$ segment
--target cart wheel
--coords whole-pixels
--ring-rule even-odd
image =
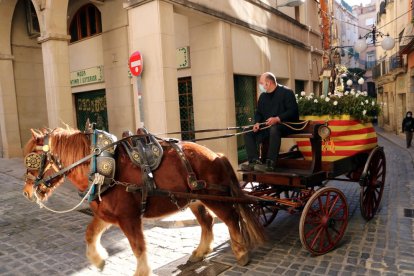
[[[279,210],[276,206],[272,206],[257,204],[253,204],[255,205],[251,205],[251,207],[253,211],[259,219],[259,222],[265,227],[266,227],[271,224],[276,217]]]
[[[301,216],[299,229],[301,242],[304,247],[310,252],[315,255],[321,255],[326,253],[333,249],[341,240],[345,232],[348,221],[348,207],[345,196],[340,190],[332,187],[325,187],[315,192],[306,204]]]
[[[276,191],[269,185],[263,183],[249,182],[245,182],[240,185],[245,192],[252,195],[260,197],[278,197],[280,193],[277,189]],[[255,214],[258,218],[260,223],[265,227],[272,223],[276,216],[279,210],[276,206],[268,205],[258,203],[260,204],[251,204],[250,207]]]
[[[367,221],[373,218],[378,210],[382,196],[384,188],[386,172],[386,161],[384,152],[382,147],[375,147],[370,154],[367,160],[362,174],[360,180],[361,189],[360,196],[360,206],[361,214]]]

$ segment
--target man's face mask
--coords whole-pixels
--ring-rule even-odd
[[[264,86],[265,85],[259,84],[259,87],[260,91],[264,93],[265,92],[267,92]]]
[[[407,117],[412,117],[412,114],[407,114]]]

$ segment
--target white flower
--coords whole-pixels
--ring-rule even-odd
[[[370,102],[367,100],[365,100],[365,103],[368,104]]]
[[[304,92],[303,90],[301,93],[301,96],[305,96],[306,94],[305,90]]]
[[[335,106],[339,103],[336,101],[334,101],[333,104]]]
[[[298,94],[295,93],[295,97],[298,98]]]
[[[368,111],[364,110],[363,111],[363,115],[366,115],[366,112]]]
[[[314,103],[318,103],[318,100],[316,99],[314,99]]]
[[[325,99],[326,102],[329,102],[330,100],[329,96],[328,98],[327,96]]]
[[[345,95],[348,95],[349,93],[349,91],[347,91],[346,90]]]
[[[303,98],[304,97],[300,97],[299,100],[302,100]]]
[[[310,96],[314,96],[314,93],[312,92],[311,91]]]
[[[364,102],[361,102],[361,105],[364,105]]]
[[[350,94],[353,95],[355,95],[355,91],[353,90],[351,90]]]
[[[321,95],[320,98],[323,99],[325,98],[325,95]]]
[[[372,106],[376,105],[375,104],[375,101],[372,101]]]

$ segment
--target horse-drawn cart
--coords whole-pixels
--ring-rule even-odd
[[[360,197],[360,208],[362,216],[367,220],[372,219],[378,210],[384,188],[386,169],[386,162],[383,148],[378,146],[369,151],[365,151],[334,161],[322,161],[322,140],[321,136],[326,130],[327,125],[309,124],[302,133],[288,136],[291,138],[309,138],[312,150],[312,160],[305,160],[299,150],[292,150],[286,153],[280,154],[275,172],[267,173],[241,171],[243,180],[241,184],[248,195],[259,197],[267,201],[251,206],[265,226],[269,225],[275,218],[279,210],[285,210],[289,212],[302,212],[299,225],[300,237],[303,246],[313,254],[318,255],[326,253],[331,250],[339,243],[345,232],[348,220],[348,204],[343,192],[334,187],[325,187],[325,183],[330,180],[335,180],[359,183],[361,188]]]
[[[348,220],[348,208],[345,196],[339,189],[325,186],[327,180],[359,182],[361,189],[360,205],[363,217],[370,220],[378,209],[384,187],[386,167],[384,151],[379,147],[330,162],[322,161],[322,140],[327,138],[330,130],[326,124],[308,122],[301,132],[290,136],[290,138],[309,138],[312,158],[304,158],[300,150],[280,154],[276,171],[270,173],[242,172],[243,180],[241,186],[228,159],[198,144],[159,138],[145,131],[118,140],[113,135],[93,129],[84,133],[77,130],[58,128],[54,130],[32,131],[32,136],[25,148],[25,164],[27,168],[24,191],[26,197],[47,208],[43,203],[66,178],[79,190],[83,198],[79,204],[70,210],[54,212],[64,213],[73,210],[87,198],[95,216],[86,231],[87,255],[92,264],[102,269],[105,263],[105,251],[100,243],[101,236],[112,223],[118,225],[126,235],[137,258],[137,275],[147,275],[151,272],[146,257],[142,218],[154,218],[172,214],[188,205],[200,224],[202,233],[199,245],[190,257],[190,261],[199,261],[211,252],[213,239],[212,226],[213,218],[206,208],[212,211],[228,226],[233,251],[239,264],[246,265],[249,261],[248,248],[264,241],[263,230],[253,213],[258,215],[264,225],[270,224],[279,210],[302,213],[300,224],[300,238],[305,248],[315,255],[323,254],[334,248],[344,235]]]

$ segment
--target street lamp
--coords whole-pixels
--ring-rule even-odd
[[[296,7],[300,6],[305,3],[305,0],[288,0],[286,3],[279,5],[276,6],[276,8],[285,7],[283,6],[292,7]]]
[[[383,41],[381,43],[382,48],[385,50],[390,50],[394,47],[395,43],[394,39],[388,34],[386,36],[383,32],[378,31],[375,25],[373,25],[372,30],[363,36],[361,38],[361,35],[355,44],[354,48],[356,52],[360,53],[366,50],[368,46],[366,40],[366,39],[371,38],[372,40],[372,45],[376,46],[375,45],[377,40],[377,36],[384,37]]]

